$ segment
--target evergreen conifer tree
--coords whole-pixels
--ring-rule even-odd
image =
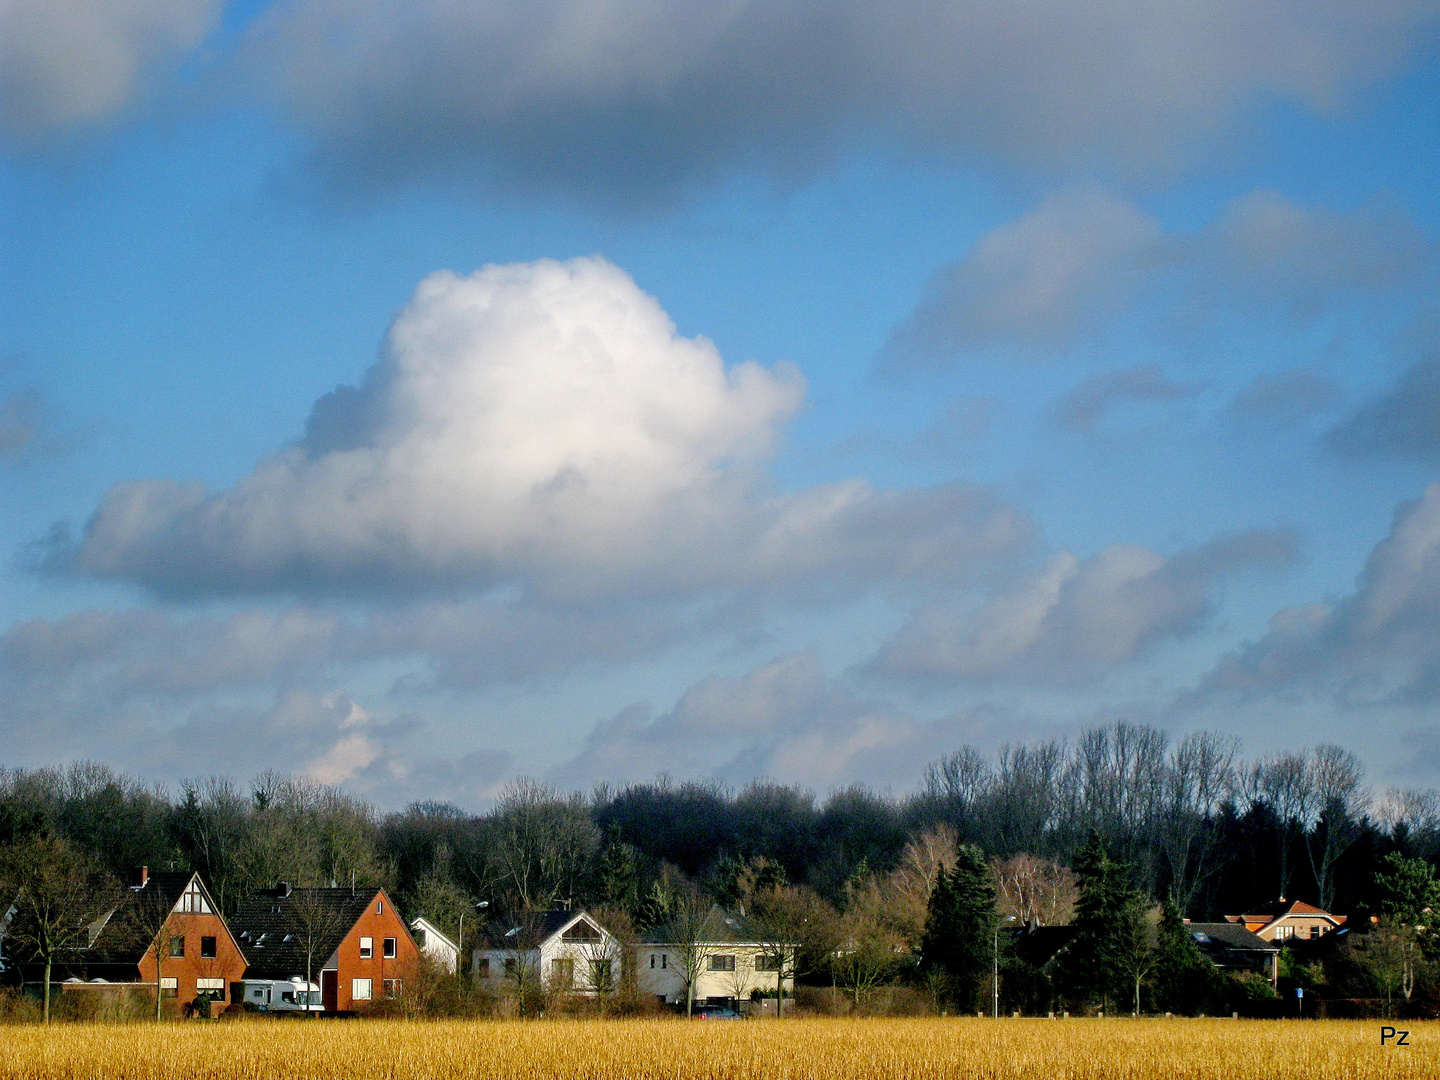
[[[1127,911],[1138,901],[1138,895],[1129,882],[1124,865],[1112,859],[1099,833],[1092,830],[1076,862],[1075,869],[1080,879],[1080,891],[1073,924],[1077,929],[1059,966],[1063,991],[1078,1001],[1095,1002],[1107,1007],[1112,996],[1122,997],[1126,978],[1121,968],[1122,932],[1127,924]]]
[[[1156,1008],[1162,1011],[1191,1015],[1201,1010],[1211,996],[1216,982],[1216,972],[1213,965],[1199,950],[1173,899],[1167,898],[1162,905],[1157,937],[1157,960],[1153,975],[1153,982]]]
[[[978,848],[966,844],[958,850],[955,865],[939,875],[930,899],[921,951],[922,969],[942,976],[943,993],[948,1003],[968,1011],[973,1006],[990,965],[995,914],[996,893],[984,855]]]

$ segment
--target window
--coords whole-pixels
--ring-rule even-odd
[[[373,955],[373,938],[366,936],[360,938],[359,947],[359,954],[361,959],[370,959]]]
[[[426,945],[426,931],[422,928],[416,928],[413,932],[413,936],[417,946],[423,949]]]
[[[666,969],[668,965],[668,954],[662,954],[660,960],[661,958],[661,968]]]
[[[385,998],[392,999],[398,996],[400,991],[401,980],[388,978],[383,981],[383,994]]]
[[[197,978],[197,994],[206,996],[215,1001],[223,1001],[225,996],[225,980],[221,978]]]
[[[719,972],[733,972],[735,969],[735,955],[713,955],[709,957],[709,962],[708,966],[710,971]]]
[[[171,937],[169,941],[169,955],[174,958],[183,958],[185,954],[185,940],[183,936],[176,935]]]
[[[212,913],[212,909],[206,899],[197,882],[192,880],[182,894],[176,906],[179,911],[187,913]]]
[[[1324,927],[1320,925],[1311,925],[1309,935],[1312,939],[1320,937],[1324,932]]]
[[[369,1001],[372,997],[372,979],[354,979],[352,982],[352,1000],[359,1001]]]
[[[581,919],[563,933],[562,939],[568,942],[597,942],[601,940],[600,930],[586,920]]]
[[[387,937],[383,939],[383,957],[389,959],[394,959],[397,954],[397,939],[392,937]]]
[[[216,937],[210,936],[201,936],[200,955],[202,959],[214,959],[217,955]]]
[[[504,973],[507,978],[518,978],[518,961],[512,958],[504,959]],[[488,963],[486,960],[481,963]]]
[[[384,906],[383,901],[377,901],[376,908],[376,914],[384,914]]]
[[[778,954],[768,953],[762,953],[757,956],[755,966],[756,972],[776,972],[780,970],[781,964],[781,958]]]
[[[656,968],[657,955],[652,953],[649,958],[650,963],[649,964],[650,968],[652,969]]]
[[[489,958],[477,958],[476,963],[476,976],[487,980],[490,976],[490,962]]]
[[[574,985],[574,960],[570,958],[558,958],[551,961],[551,989],[569,990]]]
[[[162,977],[160,981],[160,985],[162,997],[178,997],[178,982],[176,977]]]
[[[1277,928],[1275,936],[1276,940],[1286,940],[1291,938],[1294,934],[1294,927],[1290,926],[1282,926]]]

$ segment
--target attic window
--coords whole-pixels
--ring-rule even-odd
[[[383,914],[384,910],[384,906],[383,901],[377,901],[376,908],[376,914]]]
[[[587,921],[582,919],[564,932],[562,938],[566,941],[584,941],[589,942],[600,941],[601,935],[597,928]]]
[[[212,909],[200,888],[198,882],[192,879],[182,894],[177,905],[177,910],[186,913],[200,913],[207,914],[212,913]]]

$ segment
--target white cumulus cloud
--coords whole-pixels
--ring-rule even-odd
[[[804,397],[798,372],[745,362],[727,368],[710,341],[680,337],[662,307],[613,264],[594,258],[488,267],[466,277],[437,272],[421,284],[388,333],[382,358],[358,388],[343,387],[315,403],[304,439],[261,463],[232,489],[216,493],[163,479],[120,484],[105,497],[77,545],[56,554],[55,563],[77,573],[130,579],[171,594],[487,587],[515,583],[556,596],[695,594],[711,587],[769,589],[815,579],[863,584],[883,577],[964,577],[977,563],[1016,551],[1032,534],[1029,520],[976,487],[955,483],[909,492],[877,491],[859,480],[774,495],[764,484],[763,468],[784,423]]]

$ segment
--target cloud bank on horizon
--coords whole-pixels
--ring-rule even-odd
[[[1276,143],[1364,123],[1369,99],[1430,64],[1440,2],[1043,0],[1015,5],[735,0],[726,4],[454,1],[0,0],[0,148],[16,206],[45,197],[55,223],[17,224],[0,345],[0,477],[25,513],[0,632],[0,765],[93,755],[163,778],[283,767],[397,802],[421,796],[477,804],[519,770],[575,785],[673,775],[905,786],[957,741],[1012,742],[1122,715],[1183,730],[1210,723],[1284,742],[1309,724],[1363,738],[1389,777],[1440,781],[1440,735],[1429,718],[1440,694],[1440,487],[1432,472],[1440,450],[1440,207],[1399,197],[1359,161],[1343,190],[1253,165],[1237,147],[1258,129]],[[343,381],[273,396],[259,456],[214,448],[172,466],[106,447],[67,455],[69,417],[121,406],[126,378],[160,400],[203,382],[243,309],[240,288],[314,259],[315,289],[298,300],[335,343],[358,312],[392,309],[356,280],[378,250],[408,275],[373,365],[344,349]],[[213,219],[151,234],[144,192],[169,172],[213,202]],[[156,272],[160,317],[115,319],[106,294],[127,295],[122,265]],[[214,282],[179,272],[181,251],[214,243],[243,270]],[[300,225],[277,210],[298,170],[305,198],[345,221]],[[823,326],[805,294],[828,274],[857,299]],[[857,159],[886,163],[872,195],[823,190]],[[211,159],[228,140],[259,161],[255,180],[227,180]],[[913,211],[893,207],[949,176],[973,182]],[[247,338],[279,353],[298,324],[272,300],[276,331]],[[88,213],[110,213],[110,249],[84,247]],[[167,364],[116,360],[132,333]],[[963,228],[941,219],[953,204],[989,200]],[[765,247],[790,214],[804,243]],[[765,180],[765,196],[726,188],[737,177]],[[63,248],[70,276],[38,272]],[[768,317],[738,310],[771,293]]]

